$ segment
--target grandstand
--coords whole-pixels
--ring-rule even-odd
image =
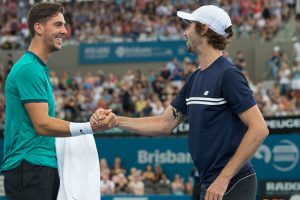
[[[280,199],[287,200],[300,193],[300,164],[299,160],[300,138],[300,2],[296,0],[219,0],[215,1],[203,0],[196,1],[188,0],[121,0],[91,1],[66,0],[62,1],[65,7],[68,35],[63,49],[52,56],[49,62],[51,80],[56,103],[56,117],[71,121],[87,121],[97,108],[110,108],[118,115],[137,117],[160,115],[178,92],[189,74],[196,70],[199,64],[194,56],[186,52],[183,34],[184,27],[176,15],[177,10],[193,11],[198,5],[216,4],[228,12],[233,20],[235,34],[232,43],[224,53],[244,74],[250,85],[257,103],[267,122],[271,133],[254,157],[253,163],[257,171],[259,186],[257,199]],[[100,153],[102,194],[104,200],[116,199],[143,199],[155,200],[174,199],[183,200],[190,199],[194,182],[192,174],[193,166],[189,158],[184,157],[188,152],[186,141],[187,123],[182,123],[173,136],[168,138],[144,138],[116,129],[96,134],[96,142]],[[0,134],[3,138],[5,116],[5,99],[4,88],[6,77],[14,63],[27,47],[30,41],[30,36],[26,23],[26,15],[34,0],[0,0]],[[2,175],[0,177],[0,195],[4,195]],[[118,150],[120,146],[129,150],[125,152]],[[0,142],[2,160],[3,139]],[[158,159],[148,159],[150,154]],[[182,156],[181,160],[175,159]]]

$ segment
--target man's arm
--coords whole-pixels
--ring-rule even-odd
[[[227,164],[223,169],[220,174],[217,178],[210,186],[207,191],[207,194],[205,200],[210,199],[215,199],[210,197],[217,195],[218,199],[223,196],[232,177],[245,165],[247,161],[251,159],[254,154],[263,141],[267,136],[269,132],[267,126],[261,113],[256,105],[238,115],[239,117],[248,128],[248,129],[239,146],[236,152]]]
[[[119,128],[132,132],[143,135],[152,136],[162,135],[166,135],[170,134],[175,127],[183,121],[184,117],[182,113],[178,111],[170,105],[169,105],[165,111],[163,115],[159,116],[150,117],[138,118],[123,117],[119,116],[117,118],[117,122],[116,126]]]
[[[64,137],[68,137],[72,136],[70,132],[70,122],[63,120],[51,117],[49,117],[48,112],[48,104],[46,103],[28,103],[24,104],[26,110],[29,116],[37,134],[40,135],[45,136]],[[93,131],[105,130],[106,129],[112,128],[115,123],[115,115],[109,110],[103,110],[102,108],[101,112],[97,111],[101,114],[98,115],[99,119],[98,120],[102,122],[98,124],[92,124],[91,122],[91,127]]]

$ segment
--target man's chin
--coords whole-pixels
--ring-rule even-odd
[[[53,52],[61,50],[62,46],[53,46],[53,49],[52,47],[51,52]]]
[[[189,45],[188,47],[187,45],[187,51],[191,53],[194,53]]]

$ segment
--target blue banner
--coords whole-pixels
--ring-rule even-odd
[[[156,62],[169,61],[175,57],[179,60],[183,60],[183,58],[187,56],[193,58],[194,58],[194,55],[189,53],[186,49],[186,41],[175,41],[165,42],[159,41],[161,42],[141,42],[119,43],[99,43],[87,44],[81,43],[79,46],[79,64],[90,64],[113,63],[117,63],[140,62]]]
[[[257,177],[264,180],[268,179],[269,180],[299,180],[300,178],[299,149],[300,151],[300,134],[291,134],[287,135],[270,135],[265,141],[259,148],[251,162],[255,167],[257,173]]]
[[[96,138],[96,142],[99,152],[100,158],[106,158],[108,162],[109,166],[113,166],[114,158],[118,156],[122,158],[122,163],[128,172],[130,172],[130,168],[134,167],[145,171],[146,165],[149,164],[153,165],[159,164],[169,179],[173,180],[175,174],[178,173],[182,175],[186,179],[189,175],[193,167],[192,161],[188,150],[186,137],[174,138],[175,137],[165,138],[152,137],[146,138],[135,138]]]
[[[118,138],[96,138],[96,142],[100,158],[106,158],[110,167],[113,165],[114,158],[119,155],[122,159],[122,163],[128,172],[132,166],[144,171],[147,164],[149,163],[153,166],[156,164],[160,164],[169,179],[173,179],[175,174],[178,173],[182,175],[186,179],[189,175],[193,167],[187,145],[187,138],[183,136],[181,137],[172,137],[166,138],[154,137],[144,138],[146,137]],[[280,135],[270,135],[259,148],[251,162],[254,166],[259,180],[300,180],[300,165],[299,161],[300,141],[300,134],[282,134]],[[2,163],[3,145],[3,139],[0,139],[0,163]]]

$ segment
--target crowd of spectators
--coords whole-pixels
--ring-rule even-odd
[[[154,116],[162,114],[167,106],[179,91],[189,74],[197,69],[198,63],[187,57],[180,62],[175,58],[168,62],[157,71],[151,71],[146,75],[140,71],[134,71],[129,68],[125,74],[118,76],[112,73],[104,74],[102,70],[98,70],[96,73],[90,72],[83,74],[79,71],[72,74],[66,72],[59,76],[55,72],[50,70],[50,78],[52,83],[56,106],[56,117],[70,121],[88,121],[90,117],[97,108],[111,108],[113,112],[119,115],[135,117],[150,116]],[[245,69],[247,68],[247,62],[242,51],[238,51],[233,59],[226,50],[223,55],[226,56],[240,69],[247,79],[257,101],[257,103],[264,116],[287,116],[300,114],[300,61],[297,56],[294,62],[290,61],[285,53],[281,52],[280,47],[276,46],[267,63],[270,75],[269,79],[260,83],[254,84]],[[0,129],[3,129],[5,110],[5,105],[4,86],[6,77],[10,70],[14,62],[9,54],[9,58],[7,64],[0,63]]]
[[[130,170],[130,172],[126,172],[125,168],[122,166],[121,157],[116,157],[113,165],[110,169],[105,158],[100,159],[101,171],[101,194],[106,195],[111,195],[116,194],[120,195],[129,194],[137,195],[152,194],[158,194],[165,195],[169,194],[176,195],[192,194],[193,184],[194,181],[192,175],[186,180],[178,174],[175,174],[170,180],[165,173],[159,164],[154,165],[148,164],[144,170],[133,167]]]
[[[226,10],[230,15],[233,21],[235,34],[237,38],[255,38],[264,41],[277,40],[284,40],[288,37],[297,36],[300,31],[300,16],[295,5],[295,0],[203,0],[199,1],[185,0],[122,0],[90,1],[78,2],[74,0],[69,2],[65,2],[65,13],[66,25],[68,32],[67,39],[67,43],[71,43],[76,44],[80,42],[88,42],[86,43],[99,42],[150,41],[159,41],[183,39],[182,33],[183,27],[176,15],[176,10],[192,11],[202,4],[215,4]],[[7,0],[0,4],[0,47],[7,49],[25,47],[30,39],[30,35],[26,25],[26,15],[33,1],[23,0]]]

